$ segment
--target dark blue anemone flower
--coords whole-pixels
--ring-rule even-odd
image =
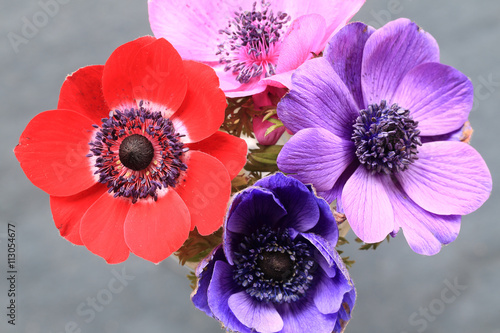
[[[215,249],[197,268],[198,285],[192,296],[192,300],[196,307],[219,320],[226,328],[236,332],[288,333],[311,332],[342,332],[350,317],[350,313],[354,305],[356,293],[346,268],[335,248],[338,238],[338,230],[334,218],[326,201],[315,196],[311,188],[292,178],[277,174],[258,181],[255,186],[238,193],[233,200],[225,222],[223,244]]]

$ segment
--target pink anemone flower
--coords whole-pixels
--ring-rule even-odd
[[[329,38],[350,20],[363,4],[364,0],[343,1],[339,0],[313,0],[309,1],[295,0],[284,1],[226,0],[206,1],[208,0],[181,1],[149,0],[149,17],[152,30],[157,38],[163,37],[169,40],[184,59],[196,60],[212,66],[220,79],[220,86],[228,98],[240,97],[253,95],[264,91],[267,85],[287,86],[291,79],[291,74],[297,67],[323,50]],[[274,75],[274,81],[264,80]]]

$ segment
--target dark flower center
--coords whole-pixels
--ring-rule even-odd
[[[263,273],[265,279],[277,281],[281,282],[286,280],[292,275],[293,263],[289,255],[290,254],[278,252],[265,252],[261,254],[261,257],[257,261],[257,265]]]
[[[219,30],[220,34],[225,35],[226,41],[218,45],[218,52],[215,54],[220,55],[220,63],[226,64],[225,71],[231,71],[237,75],[236,80],[242,83],[247,83],[254,77],[258,77],[264,72],[266,77],[270,76],[275,74],[277,59],[280,46],[279,40],[291,18],[288,14],[280,12],[274,14],[270,8],[270,3],[261,0],[261,10],[257,10],[257,2],[254,2],[253,7],[251,11],[244,11],[241,7],[239,12],[235,12],[233,19],[229,21],[228,26],[224,29]]]
[[[406,170],[411,163],[418,159],[418,152],[417,147],[422,144],[419,136],[420,132],[417,127],[418,123],[411,118],[409,110],[404,109],[395,104],[389,107],[384,99],[379,105],[377,104],[368,105],[367,109],[361,110],[353,126],[353,133],[352,138],[356,147],[356,154],[360,163],[373,173],[391,174]]]
[[[154,156],[154,150],[153,146],[149,140],[145,137],[141,135],[137,134],[133,134],[133,135],[126,137],[122,142],[119,148],[119,158],[123,165],[128,168],[136,171],[142,170],[149,166]]]
[[[305,295],[312,283],[317,265],[312,256],[313,249],[309,243],[298,239],[291,239],[288,230],[274,230],[268,227],[262,227],[251,235],[244,238],[235,254],[235,263],[236,267],[233,278],[250,295],[260,301],[271,302],[279,304],[295,302]]]
[[[176,133],[172,121],[162,116],[161,112],[146,109],[141,101],[138,108],[119,110],[110,113],[110,118],[103,118],[101,126],[93,125],[97,130],[93,140],[89,144],[91,153],[86,156],[94,159],[95,174],[99,176],[99,182],[107,185],[108,191],[116,197],[120,196],[130,198],[134,204],[139,199],[150,197],[157,201],[159,189],[170,187],[175,187],[181,174],[187,167],[183,160],[183,155],[187,150],[180,139],[182,135]]]

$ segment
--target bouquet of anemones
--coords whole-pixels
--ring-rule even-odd
[[[149,0],[149,17],[154,36],[140,37],[115,49],[104,65],[82,67],[64,79],[56,109],[39,113],[26,127],[14,152],[30,182],[49,194],[53,220],[62,237],[93,252],[110,264],[124,262],[131,253],[156,264],[173,255],[193,270],[192,304],[231,331],[272,333],[343,332],[351,318],[357,294],[348,269],[354,263],[339,250],[351,228],[362,249],[372,248],[401,231],[412,250],[421,255],[434,255],[458,236],[462,216],[477,210],[489,197],[493,181],[483,158],[469,143],[472,130],[468,121],[473,101],[473,84],[461,71],[439,62],[439,48],[434,38],[408,19],[396,19],[377,29],[360,22],[348,23],[365,1],[185,1]]]

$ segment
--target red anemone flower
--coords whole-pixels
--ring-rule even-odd
[[[226,101],[214,71],[204,64],[183,60],[170,43],[163,39],[146,36],[120,46],[111,55],[105,65],[83,67],[67,77],[61,89],[57,110],[45,111],[33,118],[22,134],[15,153],[25,173],[33,184],[49,194],[54,221],[62,236],[74,244],[84,245],[92,252],[102,257],[109,263],[118,263],[127,259],[130,252],[157,264],[179,249],[188,236],[189,231],[196,227],[200,234],[209,235],[221,226],[230,194],[230,181],[242,168],[246,160],[247,147],[243,139],[218,131],[224,119]]]

